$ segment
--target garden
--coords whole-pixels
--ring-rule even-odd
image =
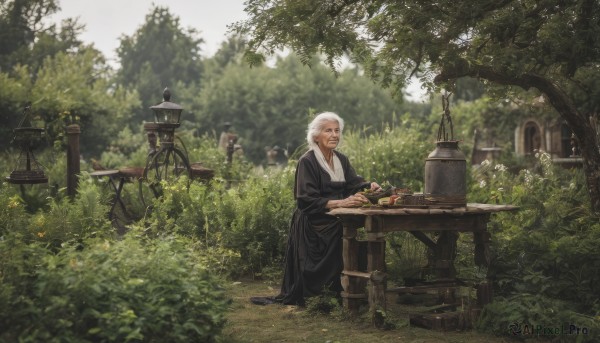
[[[576,24],[565,28],[563,15],[589,14],[598,23],[592,3],[549,5],[545,3],[476,1],[469,9],[449,1],[438,7],[430,2],[326,2],[298,1],[290,8],[271,0],[248,1],[249,20],[232,25],[232,35],[212,57],[201,55],[199,31],[183,28],[168,8],[153,6],[134,35],[121,37],[118,66],[111,66],[97,49],[78,40],[82,27],[74,20],[51,26],[43,19],[60,8],[57,0],[4,1],[0,5],[0,175],[0,342],[262,342],[266,341],[353,342],[407,341],[412,342],[506,342],[510,341],[595,342],[600,341],[600,209],[597,81],[597,48],[598,41],[577,33],[557,41],[555,33],[598,29],[573,19]],[[309,299],[305,307],[250,304],[251,295],[275,295],[279,290],[290,221],[295,205],[293,193],[296,161],[306,151],[305,128],[315,114],[330,109],[347,121],[340,147],[359,174],[382,185],[423,192],[425,160],[433,148],[442,110],[436,95],[419,103],[403,99],[406,76],[416,77],[435,94],[442,89],[452,92],[450,109],[460,149],[470,162],[475,148],[474,131],[483,129],[499,154],[466,168],[467,202],[515,205],[519,210],[493,214],[487,228],[491,235],[490,267],[475,265],[472,237],[463,233],[457,241],[456,276],[474,283],[491,282],[494,295],[471,329],[441,333],[411,325],[401,300],[390,297],[382,328],[372,327],[368,306],[352,317],[331,293]],[[166,86],[184,110],[171,139],[189,163],[211,171],[210,177],[196,178],[184,173],[172,178],[155,178],[151,189],[145,177],[125,177],[118,204],[109,178],[97,176],[109,170],[146,169],[155,148],[148,144],[148,124]],[[582,164],[574,169],[561,166],[543,149],[516,155],[514,141],[516,124],[524,118],[564,121],[580,145]],[[428,249],[408,233],[397,232],[386,237],[386,266],[389,284],[404,285],[409,279],[428,279]],[[10,182],[24,148],[31,148],[47,182],[32,184]],[[73,124],[81,129],[75,192],[67,178],[73,158],[67,127]],[[42,132],[34,147],[14,138],[27,112],[30,125]],[[217,144],[225,122],[229,124],[240,148],[233,153]],[[377,46],[352,33],[360,27],[380,41]],[[284,46],[295,52],[267,59],[262,54]],[[286,157],[273,165],[265,154],[276,149]],[[466,289],[460,296],[467,305],[476,295]],[[351,56],[351,65],[340,68],[340,57]],[[578,51],[565,57],[562,51]]]
[[[165,186],[164,196],[154,199],[151,210],[140,208],[134,183],[126,185],[124,200],[128,208],[139,217],[129,219],[127,233],[119,235],[107,216],[113,191],[85,172],[81,173],[77,195],[72,201],[61,187],[56,193],[50,186],[26,186],[24,194],[14,185],[3,181],[1,198],[2,247],[0,307],[4,341],[208,341],[217,340],[234,308],[226,290],[242,279],[270,286],[273,293],[277,292],[287,231],[294,204],[292,193],[294,168],[293,155],[287,167],[269,169],[257,168],[240,159],[227,166],[225,156],[211,140],[196,137],[189,154],[196,160],[212,161],[218,173],[210,182],[179,180]],[[483,270],[472,263],[472,244],[467,236],[459,241],[459,248],[465,252],[457,262],[460,277],[483,280],[490,273],[497,287],[494,302],[486,307],[476,330],[506,336],[512,323],[575,324],[591,333],[580,338],[592,342],[598,329],[597,271],[600,261],[596,247],[600,238],[600,226],[586,205],[582,171],[562,169],[553,165],[545,154],[541,154],[532,161],[534,167],[512,172],[503,164],[487,162],[469,172],[469,202],[514,204],[521,208],[517,213],[493,215],[490,225],[493,253],[490,270]],[[380,134],[366,135],[358,130],[345,133],[343,151],[354,158],[354,164],[369,177],[415,189],[422,187],[423,159],[431,148],[429,134],[416,127],[389,127]],[[391,241],[388,260],[391,277],[399,279],[417,272],[426,262],[426,254],[408,236],[397,236]],[[56,161],[48,171],[49,176],[65,174],[64,154],[56,153]],[[404,330],[408,325],[405,317],[389,315],[388,326],[394,330]],[[350,320],[336,303],[328,320]],[[234,185],[227,182],[228,178],[238,180]],[[307,310],[319,311],[318,304]]]

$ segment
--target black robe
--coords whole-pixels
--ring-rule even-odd
[[[342,254],[342,225],[340,219],[327,214],[328,210],[326,205],[329,200],[343,199],[354,193],[370,186],[361,176],[357,175],[346,156],[334,150],[340,160],[344,171],[345,182],[332,182],[330,176],[318,163],[314,151],[310,150],[301,157],[298,162],[295,177],[294,194],[297,206],[292,217],[285,258],[285,271],[280,294],[274,298],[284,304],[304,305],[304,297],[317,296],[325,288],[338,293],[342,290],[340,278],[343,267]]]

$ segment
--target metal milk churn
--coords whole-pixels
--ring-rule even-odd
[[[435,150],[430,153],[427,158],[425,164],[424,197],[425,203],[429,205],[460,206],[466,206],[466,160],[465,156],[458,146],[459,141],[454,140],[452,123],[448,106],[448,101],[449,95],[443,97],[444,112],[438,133],[438,138]],[[446,125],[448,125],[450,130],[450,138],[446,130]]]

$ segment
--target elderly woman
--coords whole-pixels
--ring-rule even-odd
[[[379,190],[380,186],[374,182],[366,182],[361,176],[357,175],[346,156],[335,150],[341,140],[344,122],[337,114],[330,112],[318,114],[308,126],[307,139],[309,149],[298,161],[295,177],[294,193],[297,205],[291,222],[285,258],[285,271],[280,294],[273,299],[284,304],[304,305],[304,297],[315,296],[325,289],[337,292],[342,290],[340,276],[343,268],[342,253],[342,224],[336,217],[326,214],[331,209],[341,207],[358,207],[369,201],[363,195],[356,192],[364,189]]]

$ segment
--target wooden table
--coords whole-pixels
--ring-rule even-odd
[[[343,306],[352,313],[356,314],[362,299],[367,298],[375,326],[382,324],[382,318],[377,319],[377,312],[386,310],[386,289],[385,236],[386,232],[407,231],[428,246],[434,255],[436,276],[439,282],[453,282],[456,278],[456,272],[453,264],[457,239],[460,232],[473,232],[475,247],[475,262],[479,265],[489,265],[489,246],[490,236],[486,228],[492,212],[517,210],[517,206],[470,203],[466,207],[446,208],[436,208],[423,206],[387,207],[338,208],[331,210],[329,214],[339,217],[343,223],[343,259],[344,267],[341,278],[344,290],[342,294]],[[359,244],[367,244],[366,270],[359,268]],[[357,237],[357,229],[364,227],[366,234],[366,241],[358,242]],[[438,238],[434,241],[426,232],[438,232]],[[366,294],[364,288],[366,280],[368,284]]]
[[[91,172],[90,175],[99,179],[106,178],[108,183],[113,190],[115,195],[111,203],[111,207],[108,214],[109,219],[117,229],[119,234],[123,234],[125,229],[125,228],[118,223],[115,214],[116,205],[119,204],[124,215],[127,216],[128,214],[126,207],[121,197],[124,185],[127,182],[134,179],[140,181],[143,175],[143,168],[129,167],[118,169],[100,170]],[[140,187],[140,195],[141,193],[141,185]]]

